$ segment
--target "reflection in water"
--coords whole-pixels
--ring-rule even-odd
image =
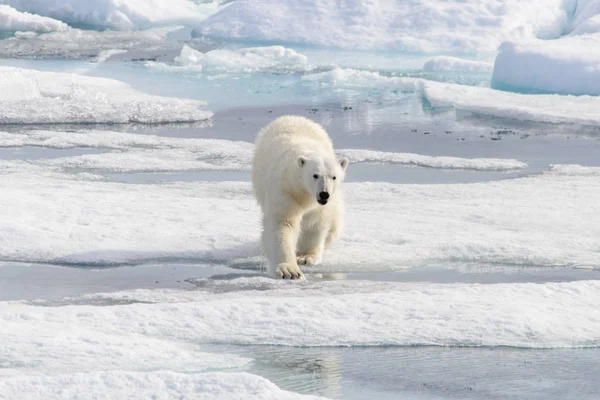
[[[300,348],[276,346],[238,346],[222,345],[210,349],[251,357],[256,361],[243,369],[267,378],[283,389],[301,393],[319,395],[332,398],[359,399],[545,399],[553,398],[596,399],[600,386],[597,376],[600,372],[600,365],[597,361],[600,349],[579,350],[575,349],[529,350],[509,348],[451,348],[429,347],[372,347]]]
[[[338,359],[338,351],[329,348],[315,349],[302,349],[282,347],[252,347],[241,348],[242,352],[251,355],[255,360],[251,367],[250,372],[266,377],[282,388],[297,393],[314,394],[332,398],[340,398],[344,397],[342,382],[343,375]]]

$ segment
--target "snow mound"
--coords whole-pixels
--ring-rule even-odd
[[[282,0],[275,2],[247,0],[237,0],[227,7],[211,16],[202,22],[199,30],[201,34],[219,38],[304,44],[363,50],[391,50],[424,53],[459,53],[494,52],[501,41],[538,36],[546,38],[559,36],[568,21],[562,0],[537,0],[525,2],[518,0],[507,0],[502,2],[486,0],[465,6],[464,1],[378,0],[366,2],[359,0],[312,0],[308,1]]]
[[[80,373],[54,376],[25,376],[10,378],[0,382],[0,398],[25,398],[33,400],[71,400],[87,398],[122,398],[143,400],[156,397],[159,392],[161,399],[178,399],[191,398],[201,400],[243,400],[314,400],[326,398],[307,395],[302,395],[282,390],[269,381],[261,377],[246,373],[223,373],[215,372],[199,374],[186,374],[162,371],[152,372],[138,372],[113,371],[84,374]]]
[[[94,350],[108,362],[113,351],[102,338],[107,334],[115,340],[129,342],[144,336],[193,347],[190,343],[305,346],[408,346],[423,345],[446,346],[502,346],[536,348],[562,348],[595,347],[600,345],[600,283],[596,281],[582,281],[565,283],[459,284],[405,283],[360,281],[309,281],[292,284],[267,278],[253,277],[222,281],[209,279],[197,280],[198,289],[194,291],[171,291],[171,296],[179,301],[169,303],[137,302],[137,292],[115,293],[117,299],[126,294],[129,302],[108,307],[75,304],[64,307],[43,307],[18,302],[0,303],[0,330],[9,360],[16,363],[28,360],[49,359],[59,349],[51,344],[75,338],[82,342],[99,337]],[[76,365],[93,363],[68,352],[57,358]],[[148,300],[155,294],[161,297],[161,291],[142,291],[142,298]],[[35,345],[42,340],[52,345],[47,349]]]
[[[0,132],[0,147],[36,146],[63,149],[81,147],[120,150],[117,152],[76,156],[39,161],[44,164],[64,168],[72,168],[114,172],[213,171],[249,171],[254,144],[246,142],[210,139],[189,139],[105,131],[67,132],[47,131],[31,131],[20,134]],[[339,149],[338,154],[348,157],[352,163],[378,163],[408,165],[430,168],[461,169],[484,171],[507,171],[526,168],[527,164],[515,160],[487,158],[470,159],[466,158],[430,156],[406,153],[399,153],[352,149]]]
[[[36,58],[56,57],[76,59],[86,59],[96,56],[101,52],[117,49],[126,50],[142,50],[149,49],[158,50],[170,46],[166,36],[175,28],[155,28],[142,31],[114,31],[108,30],[102,31],[71,29],[60,32],[54,32],[41,35],[17,33],[16,38],[0,41],[0,52],[7,57],[23,57]]]
[[[174,59],[175,65],[171,66],[162,63],[157,65],[164,69],[199,71],[210,73],[244,73],[267,72],[301,72],[306,70],[308,66],[307,57],[293,50],[280,46],[245,48],[235,50],[219,49],[203,53],[188,46],[184,45],[179,56]],[[158,64],[152,63],[147,63],[152,66]]]
[[[593,35],[569,36],[557,40],[545,41],[538,40],[518,44],[510,42],[505,43],[501,46],[495,62],[492,80],[492,87],[497,89],[524,92],[569,94],[580,95],[600,95],[600,34]]]
[[[207,17],[210,13],[215,11],[215,7],[208,7],[209,13],[202,7],[187,0],[56,0],[52,1],[42,0],[3,0],[3,2],[21,11],[25,11],[57,19],[72,25],[79,25],[118,30],[125,30],[147,28],[153,26],[185,23],[189,24],[196,23]]]
[[[426,72],[446,72],[451,71],[458,72],[481,73],[487,73],[493,71],[493,64],[482,61],[469,60],[446,56],[438,56],[430,59],[424,64],[423,69]]]
[[[127,84],[111,79],[84,76],[76,74],[47,72],[7,67],[0,67],[0,87],[4,88],[0,95],[0,124],[89,123],[145,123],[190,122],[205,120],[211,117],[211,113],[200,108],[206,103],[198,101],[149,95],[136,91]]]
[[[31,31],[40,32],[63,31],[69,29],[68,25],[60,21],[50,18],[40,16],[25,12],[21,12],[7,5],[0,4],[0,31],[6,31],[10,32],[17,31]]]
[[[346,183],[344,188],[348,211],[345,234],[335,247],[326,252],[324,269],[333,272],[359,270],[384,270],[443,263],[485,263],[531,266],[555,266],[600,267],[600,205],[596,200],[600,194],[600,179],[587,173],[567,175],[551,171],[544,174],[523,178],[473,184],[441,185],[421,185],[377,183]],[[196,262],[215,262],[232,265],[259,255],[260,215],[249,182],[198,182],[134,185],[92,180],[86,175],[53,172],[51,167],[4,160],[0,163],[2,195],[0,201],[0,258],[10,261],[64,262],[89,264],[102,263],[142,262],[146,260],[192,259]]]

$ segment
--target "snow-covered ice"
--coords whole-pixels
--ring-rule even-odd
[[[211,113],[202,109],[206,104],[199,101],[148,95],[137,91],[126,84],[112,79],[92,77],[69,73],[57,73],[7,67],[0,67],[0,85],[3,89],[0,95],[0,124],[86,123],[126,123],[135,122],[144,123],[191,122],[210,119]]]
[[[99,131],[66,132],[56,131],[30,131],[18,134],[0,131],[0,147],[14,147],[31,146],[61,149],[84,148],[111,149],[120,151],[41,160],[37,162],[47,165],[65,168],[73,168],[108,172],[208,171],[250,171],[253,144],[248,142],[212,139],[177,138],[119,132]],[[377,163],[416,166],[430,168],[475,170],[480,171],[508,171],[526,168],[527,164],[514,159],[468,158],[435,156],[356,149],[339,149],[337,153],[346,157],[353,163]]]
[[[433,107],[453,107],[457,109],[481,115],[524,121],[532,121],[552,123],[571,123],[596,126],[600,123],[600,97],[592,96],[532,95],[506,92],[487,88],[423,81],[422,94]]]
[[[591,33],[600,33],[600,0],[578,0],[574,2],[572,2],[575,8],[573,12],[573,17],[570,28],[571,35],[575,35]]]
[[[172,399],[191,398],[201,400],[311,400],[326,399],[322,397],[297,394],[282,390],[264,378],[246,373],[230,373],[214,372],[199,374],[187,374],[164,371],[148,372],[131,372],[116,371],[48,376],[22,376],[0,380],[0,397],[9,399],[24,398],[35,400],[72,400],[86,398],[121,398],[145,400],[149,398]]]
[[[72,25],[81,25],[119,30],[125,30],[137,28],[147,28],[152,26],[161,25],[186,23],[190,24],[197,23],[216,10],[216,5],[208,4],[202,6],[187,0],[59,0],[52,1],[40,0],[3,0],[2,2],[19,10],[37,14],[57,19]]]
[[[0,0],[0,52],[4,58],[0,71],[0,147],[0,271],[6,291],[0,305],[0,398],[56,399],[88,397],[246,399],[315,399],[296,393],[318,393],[334,398],[429,398],[499,398],[516,393],[498,372],[504,359],[482,360],[480,350],[508,351],[524,365],[533,353],[555,354],[568,374],[557,384],[536,363],[517,378],[527,382],[525,393],[570,398],[598,374],[586,367],[600,343],[600,165],[594,157],[600,120],[600,0],[465,1],[459,0],[310,0],[306,1],[224,0]],[[330,129],[338,154],[350,158],[349,178],[344,187],[346,212],[344,236],[325,252],[323,265],[304,268],[308,280],[293,283],[266,278],[259,244],[261,219],[248,179],[255,132],[268,119],[291,111],[308,115]],[[434,363],[450,369],[458,351],[474,353],[468,364],[491,378],[484,384],[471,370],[448,370],[448,379],[426,380]],[[357,377],[382,389],[388,397],[359,385],[329,394],[311,386],[316,380],[341,387]],[[363,351],[411,350],[414,354],[385,365],[364,357]],[[414,362],[435,349],[448,350],[446,361],[431,352],[429,364]],[[562,354],[587,354],[574,370]],[[342,367],[349,357],[359,361],[349,375]],[[136,125],[187,121],[184,125]],[[572,371],[587,371],[579,382]],[[395,384],[398,375],[411,384]],[[31,124],[74,124],[39,127]],[[386,367],[396,375],[379,374]]]
[[[345,149],[338,152],[348,158],[354,163],[364,162],[365,163],[384,163],[404,165],[410,165],[433,168],[450,169],[460,169],[484,171],[507,171],[526,168],[528,164],[512,159],[487,159],[483,158],[471,159],[464,158],[439,156],[437,157],[406,153],[396,153],[375,151],[358,149]]]
[[[0,31],[7,31],[11,32],[22,31],[48,32],[55,31],[63,31],[69,29],[68,25],[60,21],[54,19],[25,12],[21,12],[7,5],[0,4]]]
[[[411,185],[383,183],[347,183],[345,189],[348,206],[347,231],[341,241],[326,254],[325,270],[339,271],[399,269],[442,262],[547,266],[566,266],[596,268],[600,265],[598,210],[596,199],[600,191],[600,180],[587,172],[579,174],[572,168],[570,176],[552,171],[524,178],[472,184],[438,185]],[[106,264],[161,259],[179,259],[216,261],[230,265],[254,261],[259,254],[260,215],[247,182],[205,182],[135,185],[98,181],[97,175],[69,174],[21,161],[5,161],[0,164],[3,195],[0,199],[0,258],[4,260]]]
[[[600,95],[600,33],[591,35],[569,36],[555,40],[545,41],[539,40],[520,43],[507,42],[501,46],[495,62],[492,81],[492,86],[499,89],[538,93],[552,93],[582,95]]]
[[[194,347],[204,344],[244,344],[302,346],[404,346],[425,345],[448,346],[502,346],[536,348],[563,347],[597,347],[600,343],[600,284],[596,281],[581,281],[565,283],[460,284],[406,283],[355,281],[309,281],[297,284],[265,278],[254,277],[229,280],[198,280],[199,290],[181,291],[141,290],[101,295],[113,299],[113,305],[102,307],[87,304],[45,307],[43,302],[0,302],[0,321],[6,352],[0,356],[13,361],[0,371],[1,376],[11,376],[20,371],[41,376],[46,368],[58,373],[72,369],[87,371],[116,370],[129,354],[138,353],[140,357],[126,363],[132,371],[152,369],[156,362],[168,362],[171,368],[201,369],[191,361],[201,366],[212,360],[217,368],[242,364],[247,361],[236,356],[194,353]],[[22,360],[35,360],[32,365],[17,366]],[[105,365],[84,359],[86,353]],[[35,345],[41,340],[47,344],[43,347]],[[106,353],[115,354],[114,358],[106,357]]]
[[[156,28],[140,31],[117,31],[107,30],[103,31],[85,30],[72,28],[67,30],[40,35],[17,33],[15,38],[0,41],[0,52],[6,57],[37,58],[50,58],[57,57],[75,59],[84,59],[97,56],[100,52],[118,49],[123,50],[152,50],[157,51],[170,46],[168,35],[173,32],[177,31],[177,28]]]
[[[303,76],[303,81],[308,82],[312,82],[316,84],[333,86],[334,88],[354,90],[369,89],[375,89],[403,91],[410,92],[418,91],[421,79],[417,78],[388,76],[382,75],[378,72],[367,71],[348,68],[335,68],[329,71],[321,72]]]
[[[534,37],[550,38],[559,36],[568,22],[567,13],[561,0],[528,1],[510,0],[502,2],[487,0],[466,6],[464,1],[378,0],[366,2],[357,0],[345,0],[340,3],[332,0],[313,0],[307,1],[283,0],[275,2],[247,0],[237,0],[226,8],[212,15],[202,22],[199,31],[205,35],[222,38],[272,42],[317,45],[350,49],[390,50],[429,53],[465,53],[494,52],[501,42],[507,40]]]
[[[423,70],[427,72],[444,72],[448,71],[457,72],[484,73],[491,72],[493,69],[493,64],[485,61],[470,60],[447,56],[437,56],[428,60],[423,66]]]
[[[179,56],[175,58],[175,65],[171,66],[163,64],[147,63],[151,66],[167,69],[194,71],[202,71],[210,73],[243,73],[266,72],[304,72],[308,67],[307,57],[291,49],[280,46],[257,47],[232,50],[222,49],[214,50],[203,53],[188,46],[184,45]]]
[[[500,89],[525,92],[555,93],[581,95],[600,95],[600,1],[596,0],[566,1],[565,6],[571,16],[569,24],[565,28],[565,35],[553,40],[538,40],[534,38],[503,43],[496,59],[492,82],[492,86]]]
[[[330,71],[304,76],[304,81],[320,85],[326,85],[341,90],[349,90],[358,91],[365,90],[417,92],[421,94],[431,106],[440,108],[449,107],[476,114],[523,121],[529,121],[553,123],[568,123],[588,125],[594,126],[600,124],[600,97],[594,96],[545,95],[522,94],[502,91],[488,88],[431,81],[419,78],[386,76],[376,72],[337,68]]]

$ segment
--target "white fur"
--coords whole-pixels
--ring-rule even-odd
[[[276,119],[261,130],[257,136],[255,153],[252,164],[252,181],[254,193],[263,213],[263,225],[262,242],[268,265],[267,269],[271,275],[279,278],[302,279],[303,275],[297,264],[315,265],[321,262],[323,249],[339,236],[342,228],[343,206],[340,187],[344,179],[348,160],[344,158],[336,159],[331,140],[326,132],[321,126],[306,118],[299,116],[284,116]],[[320,205],[317,200],[320,192],[327,192],[330,196],[326,205]]]

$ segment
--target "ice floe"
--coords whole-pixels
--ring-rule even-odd
[[[600,33],[591,35],[569,36],[555,40],[545,41],[539,40],[520,43],[507,42],[501,46],[495,62],[492,81],[492,87],[501,89],[524,92],[569,94],[578,95],[600,95]]]
[[[0,67],[0,86],[4,89],[0,94],[0,124],[37,124],[60,123],[145,123],[190,122],[205,120],[211,117],[211,113],[202,109],[206,102],[149,95],[135,90],[126,84],[112,79],[91,77],[70,73],[56,73],[8,67]]]
[[[187,0],[129,0],[125,1],[115,0],[57,0],[49,2],[44,0],[3,0],[3,2],[21,11],[25,11],[61,20],[69,24],[123,30],[146,28],[159,25],[187,23],[192,24],[200,21],[217,9],[209,5],[204,7]]]
[[[410,165],[433,168],[450,169],[460,169],[484,171],[504,171],[527,168],[527,164],[513,159],[477,158],[472,159],[455,157],[433,156],[429,156],[407,153],[395,153],[375,151],[359,149],[345,149],[338,152],[349,159],[354,163],[383,163],[405,165]]]
[[[233,50],[223,49],[213,50],[203,53],[188,46],[184,45],[179,56],[174,59],[175,65],[171,66],[161,63],[148,63],[148,65],[165,69],[195,71],[201,71],[209,73],[244,73],[267,72],[304,72],[308,67],[307,57],[291,49],[280,46],[256,47]]]
[[[490,73],[493,69],[493,64],[485,61],[470,60],[447,56],[437,56],[427,60],[423,66],[423,70],[427,72],[457,72],[480,73]]]
[[[75,368],[84,363],[86,370],[119,369],[119,358],[127,343],[142,342],[133,348],[134,352],[168,355],[172,343],[192,349],[203,344],[238,344],[304,346],[406,346],[423,345],[446,346],[504,346],[533,348],[580,347],[597,347],[600,343],[600,284],[595,281],[550,283],[482,284],[449,284],[352,281],[323,281],[289,282],[257,277],[228,280],[198,279],[198,291],[167,291],[173,302],[152,302],[152,296],[163,297],[161,290],[143,290],[103,295],[115,298],[115,304],[107,308],[82,304],[60,307],[33,305],[25,302],[0,303],[0,328],[8,354],[3,355],[14,363],[36,359],[38,371],[46,365],[57,372],[61,371],[55,364],[66,363]],[[245,360],[232,355],[198,355],[198,361],[214,359],[217,366],[242,364]],[[80,358],[89,352],[110,365],[102,367]],[[193,353],[187,356],[173,354],[170,363],[185,364],[195,357]],[[126,365],[132,370],[142,370],[144,361],[131,360]],[[35,345],[41,340],[49,344],[45,349]],[[128,303],[119,305],[117,300],[127,298]],[[115,360],[106,357],[106,353],[115,354]],[[10,369],[1,374],[11,376]]]
[[[345,196],[347,204],[346,233],[337,245],[325,253],[325,265],[316,271],[385,270],[444,263],[506,264],[528,266],[566,266],[596,268],[600,266],[600,228],[597,197],[600,192],[600,181],[597,175],[571,167],[569,176],[558,170],[523,178],[472,184],[428,185],[377,183],[345,183]],[[99,181],[93,176],[63,173],[46,166],[14,161],[3,161],[0,165],[0,181],[3,191],[0,201],[0,256],[3,260],[54,262],[82,264],[112,264],[174,259],[217,262],[229,265],[249,262],[260,269],[259,254],[260,215],[248,182],[201,182],[135,185]]]
[[[600,124],[600,97],[588,96],[532,95],[506,92],[487,88],[425,81],[422,87],[422,94],[433,107],[453,107],[457,109],[481,115],[525,121],[533,121],[551,123],[574,123],[594,126]]]
[[[419,78],[386,76],[376,72],[337,68],[330,71],[303,76],[304,81],[316,84],[329,86],[340,90],[375,90],[385,92],[395,91],[412,92],[418,92],[426,99],[430,106],[441,108],[448,107],[464,111],[488,116],[526,121],[553,123],[573,123],[587,125],[598,125],[600,121],[600,96],[541,95],[513,93],[487,88],[431,81]]]
[[[80,147],[85,148],[111,149],[120,151],[49,159],[37,161],[46,165],[61,167],[114,172],[208,171],[250,171],[253,144],[248,142],[211,139],[177,138],[119,132],[99,131],[66,132],[54,131],[29,131],[21,133],[0,132],[0,147],[11,147],[32,146],[64,149]],[[416,166],[430,168],[477,170],[481,171],[507,171],[526,168],[527,164],[513,159],[471,158],[429,156],[407,153],[398,153],[356,149],[339,149],[337,153],[350,159],[351,163],[379,163]]]
[[[463,53],[494,52],[501,41],[532,37],[557,37],[568,23],[567,13],[560,0],[522,2],[515,0],[500,2],[486,0],[466,7],[462,1],[372,1],[346,0],[340,3],[332,0],[314,0],[308,1],[282,0],[275,3],[249,0],[237,0],[226,8],[212,15],[201,23],[199,33],[210,36],[231,39],[317,45],[350,49],[379,49],[426,53]]]
[[[249,373],[227,373],[217,372],[188,374],[164,371],[148,372],[108,371],[93,373],[79,373],[50,376],[22,376],[5,379],[0,382],[0,396],[8,398],[25,398],[33,400],[72,400],[84,398],[122,398],[143,400],[156,397],[159,392],[161,399],[174,399],[191,398],[202,400],[324,400],[324,397],[298,394],[282,390],[266,379]]]
[[[568,9],[571,19],[562,36],[553,40],[539,40],[532,38],[504,43],[500,48],[495,64],[492,82],[493,87],[512,91],[568,94],[581,95],[600,95],[600,1],[596,0],[566,1],[564,9]]]
[[[69,29],[68,25],[60,21],[54,19],[25,12],[21,12],[7,5],[0,4],[0,31],[7,31],[11,32],[22,31],[47,32],[56,31],[63,31]]]
[[[156,28],[139,31],[115,31],[109,30],[101,31],[76,29],[72,28],[65,31],[47,33],[40,35],[35,35],[32,31],[26,34],[17,32],[16,37],[0,41],[0,52],[6,57],[31,58],[53,58],[58,57],[72,59],[86,59],[97,57],[102,51],[127,50],[142,51],[150,49],[156,51],[171,46],[171,42],[167,39],[169,34],[175,32],[178,28]]]

